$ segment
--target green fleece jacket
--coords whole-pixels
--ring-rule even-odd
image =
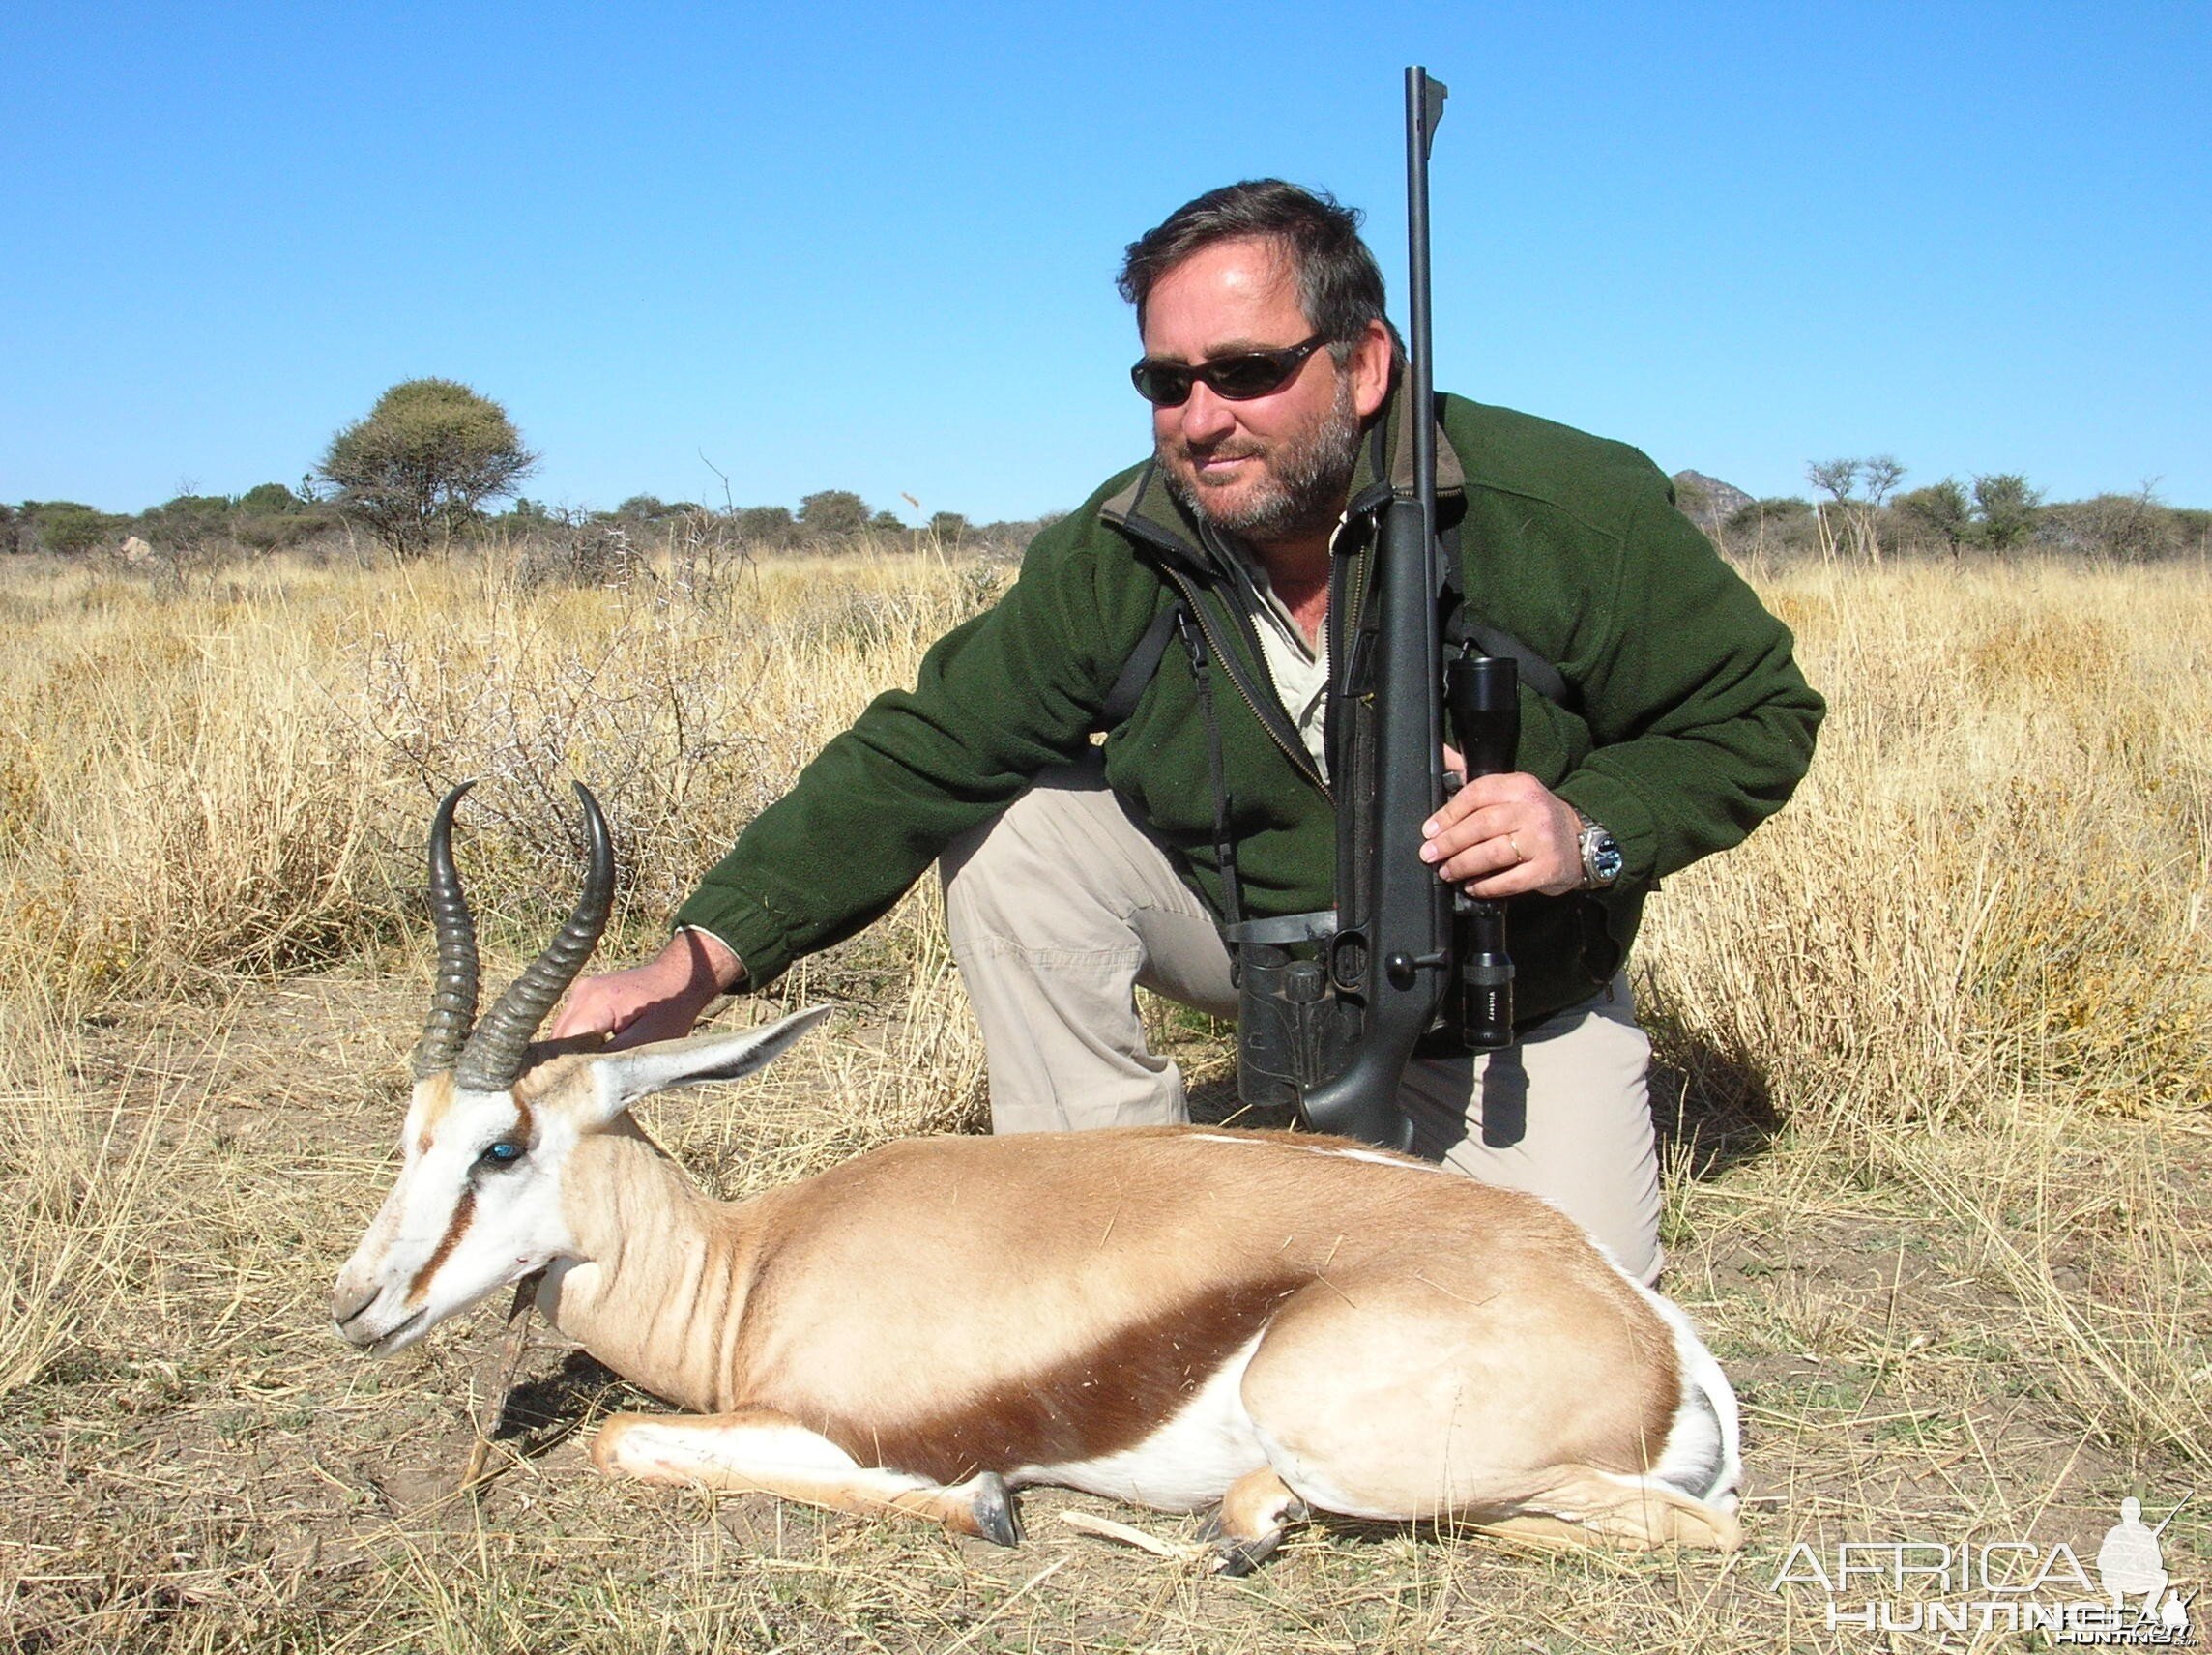
[[[1524,688],[1519,766],[1615,834],[1627,857],[1621,881],[1602,894],[1517,898],[1510,907],[1518,1011],[1528,1022],[1586,998],[1611,977],[1633,940],[1644,896],[1659,878],[1739,841],[1786,800],[1807,768],[1823,705],[1793,664],[1790,636],[1674,507],[1670,480],[1638,450],[1512,411],[1441,397],[1439,521],[1456,518],[1468,607],[1557,667],[1568,688],[1557,703]],[[1180,595],[1192,603],[1225,671],[1211,675],[1246,918],[1331,908],[1336,863],[1334,804],[1273,698],[1255,636],[1206,539],[1150,463],[1114,477],[1083,508],[1034,538],[1016,581],[991,610],[953,629],[926,653],[916,688],[884,693],[807,767],[791,792],[756,819],[675,917],[725,940],[760,987],[800,956],[839,942],[882,915],[957,835],[1006,806],[1039,769],[1078,760],[1102,725],[1101,707],[1156,615]],[[1172,647],[1131,714],[1103,734],[1106,779],[1146,820],[1217,915],[1222,912],[1206,729],[1188,658]],[[1410,473],[1410,445],[1395,406],[1363,442],[1341,554],[1364,556],[1362,508]]]

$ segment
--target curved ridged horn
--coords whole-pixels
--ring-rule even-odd
[[[445,796],[435,814],[428,838],[428,900],[435,930],[437,966],[428,1016],[413,1058],[413,1075],[419,1080],[452,1066],[472,1028],[479,997],[480,972],[474,926],[453,859],[451,838],[456,806],[475,782],[459,783]]]
[[[519,1074],[527,1047],[544,1018],[587,962],[606,923],[611,908],[615,870],[610,831],[597,799],[580,782],[572,785],[583,806],[590,859],[583,889],[571,914],[551,944],[506,991],[470,1036],[455,1064],[455,1083],[471,1090],[501,1090],[510,1086]]]

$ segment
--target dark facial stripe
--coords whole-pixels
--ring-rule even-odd
[[[969,1397],[955,1409],[925,1419],[808,1421],[862,1463],[928,1477],[945,1485],[961,1482],[980,1470],[1054,1465],[1097,1458],[1136,1446],[1181,1408],[1231,1356],[1260,1331],[1278,1304],[1312,1277],[1286,1276],[1228,1286],[1216,1293],[1177,1305],[1151,1321],[1131,1325],[1051,1371],[1004,1382]]]
[[[426,1293],[428,1283],[458,1243],[473,1219],[475,1197],[473,1188],[464,1188],[456,1204],[452,1217],[444,1234],[426,1262],[410,1282],[405,1302],[412,1304],[419,1302]]]

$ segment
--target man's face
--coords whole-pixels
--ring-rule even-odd
[[[1387,389],[1389,343],[1378,323],[1340,367],[1328,348],[1314,352],[1281,390],[1251,400],[1230,401],[1200,382],[1182,405],[1152,410],[1155,449],[1176,493],[1203,519],[1262,545],[1326,530],[1343,509],[1361,424],[1380,409]],[[1314,333],[1299,304],[1295,279],[1270,243],[1243,240],[1217,244],[1193,254],[1159,277],[1148,297],[1142,336],[1147,358],[1194,364],[1239,353],[1295,346]]]

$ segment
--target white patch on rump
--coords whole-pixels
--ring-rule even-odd
[[[1638,1292],[1667,1325],[1674,1339],[1680,1393],[1662,1456],[1649,1477],[1727,1512],[1738,1511],[1742,1473],[1738,1403],[1730,1382],[1684,1310],[1629,1273],[1608,1250],[1593,1242],[1602,1258]]]
[[[1160,1510],[1194,1510],[1217,1502],[1236,1479],[1266,1464],[1266,1456],[1241,1396],[1241,1380],[1263,1334],[1256,1334],[1223,1362],[1179,1411],[1145,1439],[1129,1449],[1082,1462],[1023,1467],[1006,1478],[1015,1487],[1046,1481]]]
[[[1662,1459],[1650,1473],[1657,1479],[1726,1511],[1737,1511],[1742,1471],[1737,1402],[1726,1376],[1680,1308],[1646,1289],[1648,1296],[1674,1335],[1681,1395]]]

